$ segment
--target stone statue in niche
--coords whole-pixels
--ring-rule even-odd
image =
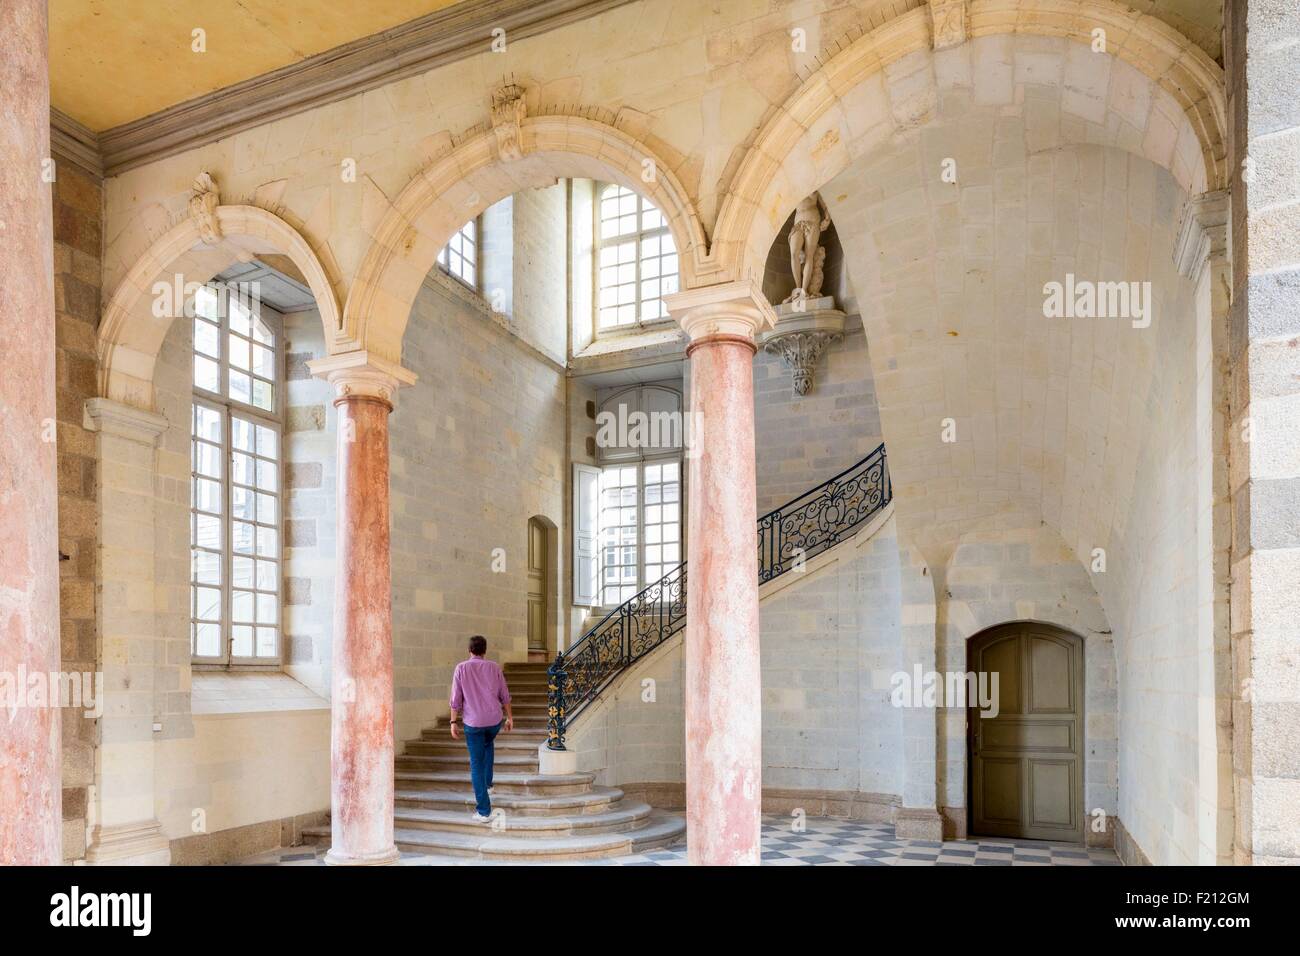
[[[821,235],[830,225],[829,212],[817,191],[801,200],[796,208],[788,238],[791,257],[791,271],[796,286],[784,302],[797,304],[820,297],[824,280],[825,248],[819,245]]]

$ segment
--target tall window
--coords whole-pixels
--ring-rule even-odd
[[[281,455],[283,387],[279,320],[242,286],[211,285],[195,295],[191,497],[192,595],[191,649],[194,662],[226,665],[279,663],[281,659]]]
[[[478,219],[472,219],[463,225],[440,252],[437,258],[438,265],[448,274],[474,289],[478,290]]]
[[[635,192],[619,185],[603,187],[597,207],[598,280],[597,329],[601,331],[633,326],[668,318],[661,296],[678,291],[678,256],[666,219],[657,208]]]
[[[681,563],[680,461],[674,458],[604,467],[600,475],[600,505],[599,528],[601,555],[601,603],[606,606],[618,605],[654,583]]]

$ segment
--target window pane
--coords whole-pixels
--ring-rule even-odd
[[[192,504],[195,509],[220,515],[222,509],[222,503],[221,486],[219,482],[204,478],[195,478],[194,483]]]
[[[245,370],[250,369],[250,344],[248,340],[232,333],[229,337],[229,360],[233,366]]]
[[[219,330],[217,326],[196,317],[194,321],[194,351],[219,359],[220,355],[219,346]]]
[[[273,529],[258,526],[257,535],[257,552],[259,556],[268,557],[278,557],[278,532]]]
[[[221,621],[221,592],[219,588],[194,587],[195,602],[194,615],[197,619],[212,621]]]
[[[256,465],[256,484],[259,489],[274,492],[277,488],[277,468],[274,463],[258,458]]]
[[[231,617],[234,622],[252,622],[254,618],[254,596],[252,592],[236,590],[232,596],[232,606]]]
[[[268,627],[257,627],[257,644],[256,657],[276,657],[278,652],[277,629]]]
[[[266,524],[278,525],[278,509],[277,500],[273,495],[259,494],[257,498],[257,521]]]
[[[253,554],[255,536],[254,525],[237,521],[233,523],[232,535],[234,552],[245,554]]]
[[[253,451],[253,444],[254,426],[249,422],[237,417],[232,417],[231,427],[232,433],[232,441],[234,448],[243,451]]]
[[[253,649],[253,630],[252,626],[234,625],[232,629],[232,641],[231,654],[235,657],[251,657]]]
[[[232,576],[234,585],[242,587],[252,587],[254,583],[254,561],[250,558],[235,556],[232,561]]]
[[[276,433],[273,429],[262,426],[257,426],[257,454],[266,457],[275,457],[277,453],[277,437]]]
[[[220,625],[200,623],[194,626],[194,637],[193,652],[196,657],[220,657],[221,650]]]
[[[222,418],[220,412],[202,405],[195,404],[193,408],[194,412],[194,424],[192,434],[196,437],[203,438],[213,442],[220,442],[222,438]]]
[[[200,514],[194,516],[195,528],[193,545],[204,548],[215,550],[219,550],[223,547],[222,536],[222,525],[221,518]]]
[[[278,590],[278,582],[277,578],[278,564],[274,561],[260,559],[257,563],[257,587],[262,590],[273,591]]]
[[[198,355],[194,355],[194,386],[213,392],[219,392],[219,368],[217,363]]]
[[[278,606],[276,596],[272,594],[258,594],[256,600],[257,623],[262,624],[278,624]]]
[[[232,506],[232,513],[234,517],[251,521],[255,519],[255,493],[245,488],[235,486],[231,488]]]
[[[253,484],[254,476],[254,459],[249,455],[239,452],[232,454],[232,477],[235,482],[247,485]]]
[[[250,321],[250,313],[245,302],[241,301],[242,297],[237,294],[232,296],[228,290],[224,296],[229,314],[229,326],[232,331],[246,337],[251,334]]]
[[[247,374],[232,370],[229,374],[229,397],[246,404],[251,404],[251,380]]]
[[[221,555],[210,551],[196,550],[192,553],[192,567],[194,580],[198,583],[220,586],[221,582]]]
[[[251,404],[271,412],[274,408],[274,389],[269,383],[255,379],[252,385],[252,399]]]

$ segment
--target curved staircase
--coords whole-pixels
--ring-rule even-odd
[[[685,836],[685,822],[681,818],[652,809],[648,804],[627,800],[620,789],[594,786],[594,774],[540,775],[537,749],[547,738],[547,663],[507,663],[504,668],[511,695],[516,728],[495,738],[493,821],[487,824],[471,822],[474,805],[465,740],[450,738],[447,716],[405,744],[404,753],[396,757],[394,839],[399,850],[417,853],[521,862],[534,862],[624,855],[668,845]],[[331,828],[324,826],[305,829],[305,842],[328,845]]]

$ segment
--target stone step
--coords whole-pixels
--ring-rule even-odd
[[[467,857],[515,862],[541,862],[623,855],[642,852],[676,842],[685,834],[685,820],[653,810],[643,826],[626,832],[586,834],[576,834],[552,838],[525,837],[494,833],[488,824],[479,824],[479,829],[465,833],[406,827],[395,828],[394,837],[399,849],[409,852]],[[304,840],[313,843],[328,843],[330,836],[329,827],[309,827],[304,830]]]
[[[543,717],[516,717],[514,724],[514,732],[539,732],[544,733],[547,729],[547,720]],[[446,729],[449,737],[449,717],[439,717],[435,727]]]
[[[494,796],[565,796],[591,792],[595,774],[581,773],[561,775],[548,775],[512,769],[494,773]],[[447,769],[431,770],[412,770],[399,767],[395,773],[396,789],[417,789],[435,787],[439,789],[453,788],[470,792],[472,786],[468,770]]]
[[[395,758],[397,767],[406,770],[430,770],[451,769],[468,771],[470,764],[468,753],[462,750],[459,754],[443,755],[428,755],[418,754],[400,755]],[[538,770],[538,759],[536,753],[532,755],[508,754],[497,754],[494,759],[494,769],[513,770],[525,772]]]
[[[564,814],[569,815],[604,812],[623,798],[623,791],[616,788],[594,787],[587,792],[563,795],[550,794],[538,796],[503,793],[498,786],[492,794],[493,808],[500,807],[515,815],[541,815]],[[463,789],[453,789],[447,786],[402,788],[395,791],[395,804],[399,807],[415,808],[459,812],[472,812],[475,807],[475,798],[467,782]]]
[[[413,740],[405,742],[405,755],[441,755],[450,756],[467,754],[466,744],[463,738],[454,740],[448,735],[439,734],[435,737]],[[539,741],[513,739],[513,735],[500,734],[494,743],[495,759],[498,764],[503,755],[529,755],[536,760]]]
[[[517,837],[531,839],[553,839],[571,836],[601,833],[623,833],[638,828],[653,813],[649,804],[621,801],[615,807],[592,813],[518,814],[494,803],[492,824],[474,823],[470,811],[401,807],[395,811],[395,828],[435,830],[441,833],[471,834],[487,828],[496,840]]]
[[[498,748],[506,746],[521,748],[527,746],[534,749],[547,739],[546,733],[542,731],[521,731],[517,725],[515,731],[499,733],[494,742],[494,746]],[[436,727],[422,729],[419,740],[440,742],[454,740],[450,736],[449,728],[445,724]],[[465,745],[463,735],[455,740],[463,749]]]

